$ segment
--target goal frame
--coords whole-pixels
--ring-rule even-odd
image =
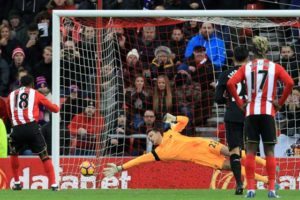
[[[52,65],[52,75],[53,79],[52,84],[52,99],[55,104],[60,105],[60,66],[60,46],[61,42],[60,29],[60,17],[128,17],[132,18],[139,17],[137,18],[144,17],[300,17],[300,10],[100,10],[54,10],[52,14],[52,21],[53,25],[52,34],[52,44],[53,48]],[[60,154],[59,156],[60,140],[59,136],[60,128],[60,120],[59,113],[52,113],[52,157],[55,173],[57,180],[60,180],[59,175],[59,167],[60,161],[59,163]]]

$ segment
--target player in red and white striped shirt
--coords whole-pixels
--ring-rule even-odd
[[[266,157],[266,166],[269,179],[269,197],[278,197],[275,191],[275,183],[276,161],[274,157],[274,148],[277,141],[275,122],[274,117],[276,113],[284,103],[288,96],[291,92],[294,84],[293,80],[281,65],[273,63],[272,61],[265,59],[266,54],[268,50],[268,40],[264,37],[257,36],[253,38],[253,43],[255,59],[240,68],[237,72],[227,83],[228,90],[235,99],[238,106],[242,109],[246,109],[245,131],[247,155],[245,164],[246,166],[246,175],[248,187],[247,197],[255,197],[255,184],[254,180],[255,164],[254,158],[258,147],[261,136],[264,145],[264,149]],[[239,97],[236,91],[236,84],[244,80],[246,81],[248,101],[244,102]],[[276,89],[277,81],[283,82],[285,86],[283,93],[278,102],[276,99]]]
[[[13,174],[15,181],[14,185],[12,189],[15,190],[20,190],[22,189],[19,178],[18,171],[19,164],[18,155],[19,151],[22,150],[25,145],[29,146],[33,152],[37,153],[42,161],[46,172],[47,173],[52,190],[57,190],[58,186],[55,180],[55,175],[52,163],[47,153],[47,148],[44,137],[41,132],[38,124],[39,108],[40,104],[44,106],[51,111],[56,113],[59,112],[59,107],[47,100],[45,96],[41,94],[36,90],[32,89],[33,85],[33,77],[29,75],[23,76],[20,81],[22,87],[11,92],[8,98],[8,104],[7,106],[9,117],[12,123],[12,132],[10,136],[11,158],[11,163]]]

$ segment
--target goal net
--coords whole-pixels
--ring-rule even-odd
[[[279,138],[279,142],[275,149],[278,160],[278,181],[280,188],[295,187],[299,169],[300,139],[299,104],[300,99],[298,58],[299,48],[299,23],[296,18],[262,17],[147,17],[132,18],[120,17],[79,17],[74,10],[74,16],[68,15],[59,18],[59,24],[54,25],[54,29],[60,29],[60,40],[54,38],[54,43],[58,42],[54,57],[60,76],[56,77],[54,96],[61,104],[60,122],[56,119],[53,130],[59,130],[60,146],[52,144],[60,160],[60,176],[64,178],[71,173],[77,175],[87,182],[94,182],[96,187],[100,187],[102,177],[100,169],[108,162],[121,163],[126,156],[138,156],[150,151],[152,147],[151,143],[147,140],[146,131],[153,127],[165,128],[162,119],[165,113],[169,112],[175,115],[186,115],[191,120],[182,134],[192,136],[211,137],[226,144],[224,125],[223,121],[225,106],[214,104],[214,86],[220,73],[233,66],[232,54],[235,47],[244,46],[251,50],[251,40],[254,35],[266,36],[270,43],[268,59],[283,65],[298,85],[294,89],[283,109],[276,116]],[[233,183],[232,174],[215,172],[211,188],[225,188]],[[78,168],[81,162],[90,159],[96,166],[96,178],[82,177]],[[194,37],[200,34],[210,34],[211,41],[200,42]],[[258,166],[258,173],[266,174],[262,166]],[[278,85],[278,95],[282,93],[283,85]],[[259,154],[264,157],[262,149]],[[62,188],[69,188],[66,184]]]

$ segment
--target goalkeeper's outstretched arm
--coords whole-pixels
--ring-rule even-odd
[[[145,154],[129,161],[125,163],[122,165],[117,166],[116,164],[112,163],[108,163],[106,168],[103,169],[103,174],[107,177],[111,177],[115,174],[122,171],[122,170],[126,170],[132,167],[145,163],[152,162],[156,160],[154,156],[154,152],[155,154],[154,150],[153,152]]]

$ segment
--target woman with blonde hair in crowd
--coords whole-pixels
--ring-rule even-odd
[[[164,115],[165,114],[169,112],[173,112],[173,107],[174,103],[173,96],[169,79],[166,75],[159,75],[157,79],[157,81],[154,88],[153,101],[153,109],[157,115],[157,119],[161,121]]]

